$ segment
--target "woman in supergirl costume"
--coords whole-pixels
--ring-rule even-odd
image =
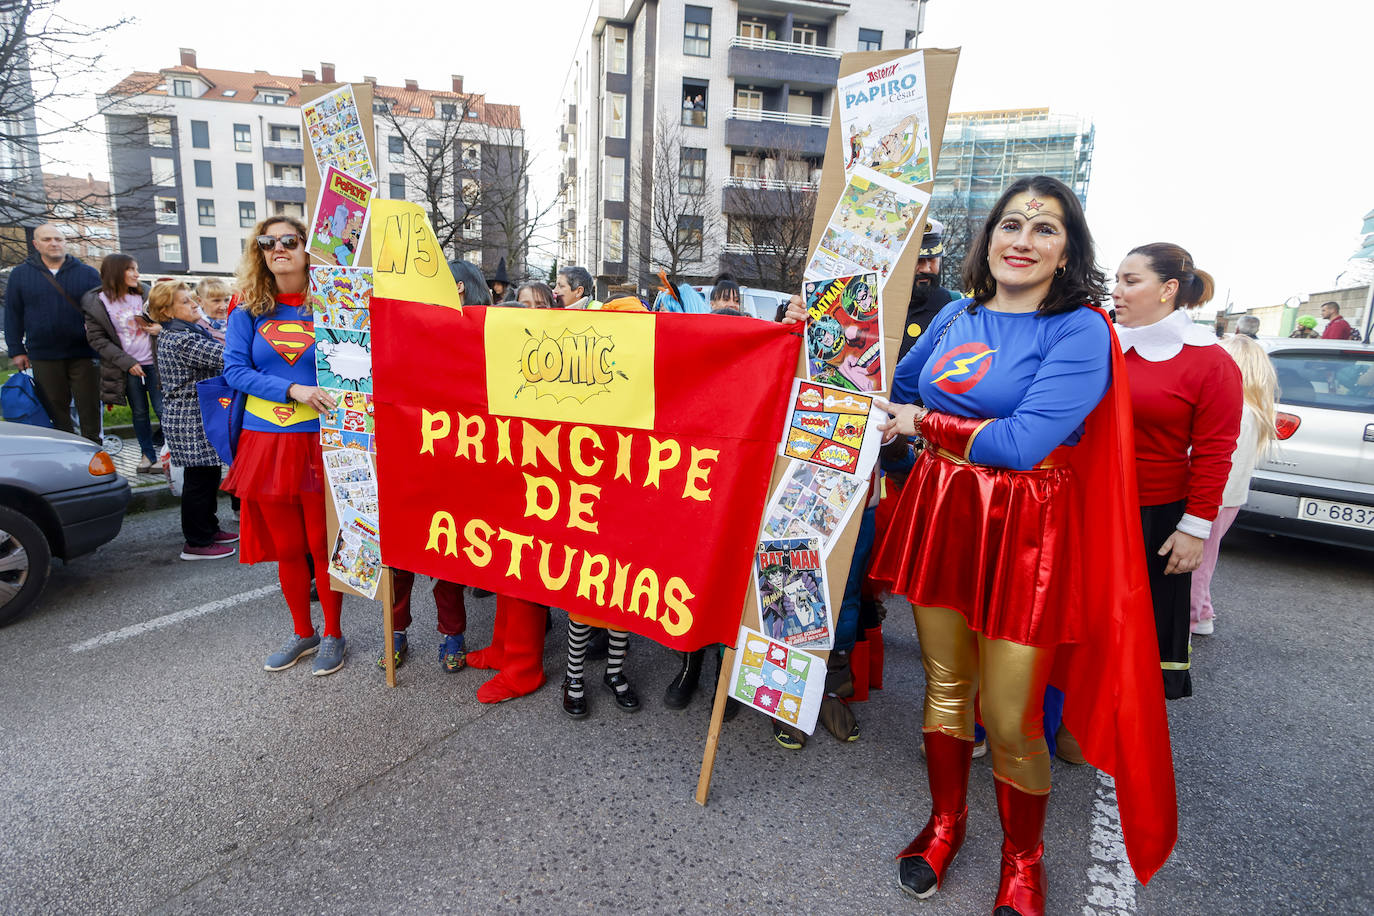
[[[965,835],[976,694],[991,748],[1003,842],[996,916],[1038,916],[1044,912],[1043,832],[1050,788],[1050,762],[1043,734],[1042,699],[1049,682],[1069,692],[1064,716],[1090,762],[1116,775],[1127,848],[1137,875],[1146,881],[1168,856],[1177,833],[1174,783],[1135,502],[1129,410],[1119,352],[1107,314],[1093,306],[1106,292],[1079,200],[1061,181],[1040,175],[1013,183],[993,208],[965,264],[964,285],[973,296],[947,305],[896,368],[887,434],[919,435],[927,442],[904,487],[892,522],[875,551],[872,576],[913,603],[926,677],[923,729],[933,810],[924,830],[898,855],[901,888],[916,897],[931,896],[942,883]]]
[[[322,576],[329,567],[326,537],[325,488],[318,415],[336,406],[334,399],[317,385],[313,316],[305,302],[308,282],[307,228],[293,217],[273,216],[257,224],[238,268],[239,304],[230,315],[226,332],[225,375],[230,385],[248,396],[233,465],[222,488],[241,499],[240,562],[276,561],[283,595],[292,617],[293,632],[264,664],[269,672],[288,668],[307,655],[316,654],[312,674],[329,675],[343,666],[346,643],[341,630],[341,594],[323,586],[318,589],[324,620],[323,634],[317,634],[311,619],[310,594],[312,571]]]

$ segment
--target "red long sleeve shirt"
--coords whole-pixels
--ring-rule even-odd
[[[1220,346],[1184,346],[1176,357],[1158,362],[1145,361],[1134,349],[1125,354],[1133,411],[1139,500],[1142,506],[1161,505],[1187,497],[1185,513],[1209,522],[1216,518],[1239,434],[1242,406],[1242,382],[1237,364]]]

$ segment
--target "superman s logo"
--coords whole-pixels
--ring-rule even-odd
[[[226,409],[229,408],[232,402],[232,399],[227,397],[221,397],[217,399],[217,400],[221,407]]]
[[[295,407],[292,405],[277,405],[272,408],[272,411],[279,420],[282,425],[286,425],[290,423],[295,413]]]
[[[287,364],[293,366],[315,342],[313,324],[300,321],[286,321],[271,320],[262,322],[258,332]]]

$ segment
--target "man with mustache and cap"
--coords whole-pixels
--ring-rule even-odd
[[[905,355],[940,310],[947,304],[960,298],[958,294],[942,287],[939,282],[944,250],[943,242],[944,226],[939,220],[928,219],[925,226],[920,248],[916,271],[908,307],[898,359]]]

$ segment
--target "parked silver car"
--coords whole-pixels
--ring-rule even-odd
[[[1238,515],[1236,526],[1323,542],[1374,549],[1374,344],[1345,341],[1293,339],[1260,339],[1273,362],[1278,376],[1278,442],[1259,462],[1251,482],[1248,501]]]
[[[48,580],[52,556],[68,561],[97,548],[118,536],[131,494],[129,483],[118,475],[110,455],[88,440],[62,431],[0,421],[0,626],[11,622],[34,606]]]

